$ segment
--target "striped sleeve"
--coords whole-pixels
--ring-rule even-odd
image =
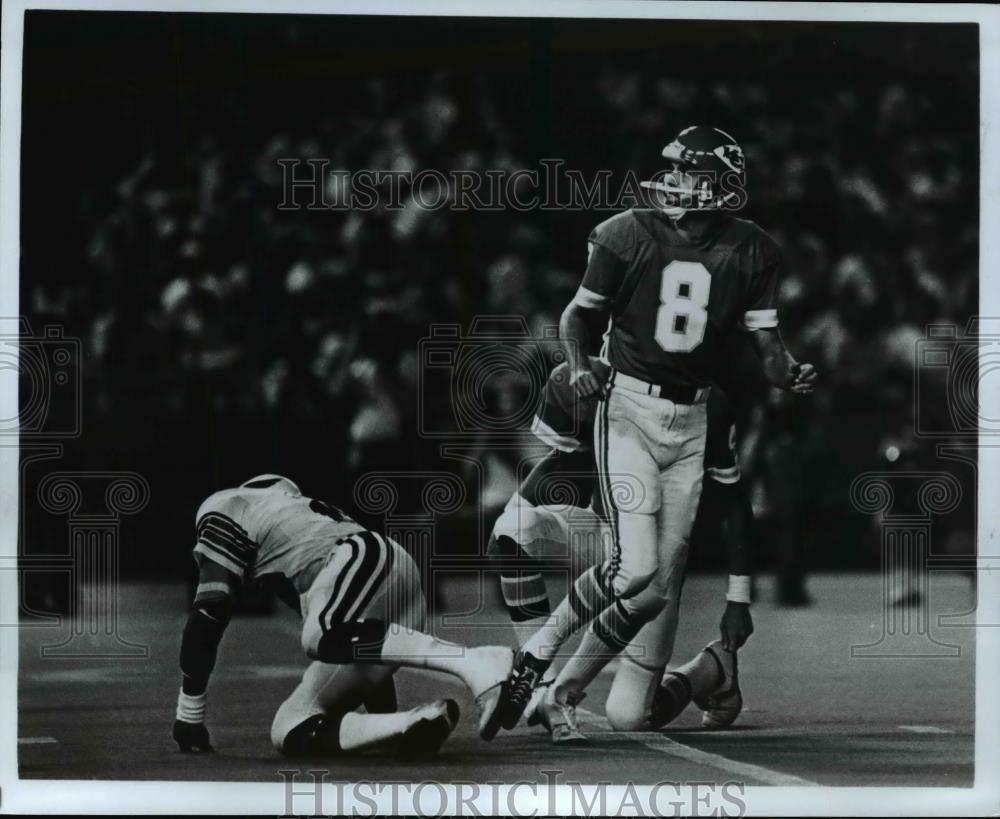
[[[214,511],[205,513],[197,522],[197,543],[193,551],[220,565],[237,575],[242,577],[252,565],[258,546],[250,539],[246,530],[229,516]]]

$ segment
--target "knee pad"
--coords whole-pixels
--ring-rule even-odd
[[[343,714],[337,715],[318,714],[308,718],[292,728],[282,736],[276,736],[272,728],[272,742],[281,754],[288,757],[309,756],[319,756],[336,754],[340,749],[339,735]]]
[[[322,662],[334,664],[369,663],[380,663],[381,651],[387,629],[386,622],[379,620],[368,619],[336,624],[327,630],[318,641],[314,657]]]
[[[615,676],[606,704],[606,717],[616,731],[634,731],[643,730],[648,724],[652,694],[662,674],[662,670],[651,670],[624,659]]]
[[[622,597],[621,602],[628,614],[643,622],[648,622],[656,618],[667,604],[668,598],[664,592],[663,588],[654,583],[648,582],[641,590],[629,597]]]
[[[497,558],[518,556],[520,554],[530,554],[524,549],[525,545],[530,545],[535,538],[533,531],[539,520],[539,516],[535,508],[515,494],[493,526],[493,539],[498,548],[490,550],[490,557]],[[503,540],[512,543],[518,546],[514,554],[507,554],[503,546]]]

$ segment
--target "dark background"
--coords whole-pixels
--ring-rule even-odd
[[[283,211],[279,158],[329,158],[334,168],[535,169],[542,158],[558,158],[587,176],[600,169],[645,174],[657,169],[661,146],[689,123],[710,123],[735,135],[747,153],[749,202],[746,212],[784,245],[792,275],[781,285],[783,329],[790,349],[822,371],[821,393],[797,405],[765,393],[747,418],[747,472],[763,527],[762,566],[773,564],[767,521],[783,519],[812,567],[877,567],[873,522],[850,507],[847,488],[854,476],[869,469],[951,468],[913,435],[914,344],[930,321],[964,324],[977,310],[978,198],[978,31],[975,25],[925,25],[287,16],[33,11],[26,14],[23,84],[21,305],[36,332],[53,323],[81,341],[83,433],[25,481],[27,553],[65,549],[65,525],[33,504],[34,483],[49,469],[133,469],[149,479],[152,502],[123,526],[123,572],[175,575],[187,567],[196,506],[208,493],[266,471],[287,473],[308,493],[350,506],[355,479],[371,469],[446,469],[471,477],[416,433],[418,343],[433,322],[467,322],[479,314],[524,314],[534,330],[555,322],[583,274],[586,234],[610,212]],[[475,518],[487,522],[516,484],[511,453],[490,453],[490,435],[477,442],[486,480],[451,526],[447,550],[476,550]],[[972,500],[940,523],[935,549],[971,550]],[[524,382],[506,376],[489,387],[498,404],[525,393]],[[717,552],[711,542],[691,551],[695,567],[712,566]],[[438,394],[428,400],[430,417],[448,413]],[[884,456],[891,444],[903,454],[893,463]],[[958,469],[971,500],[972,476]]]

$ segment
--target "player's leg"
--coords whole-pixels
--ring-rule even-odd
[[[659,467],[650,453],[651,441],[644,428],[648,426],[660,428],[660,418],[651,423],[636,423],[636,416],[643,413],[644,405],[635,394],[613,391],[600,404],[594,433],[603,506],[608,512],[611,535],[611,555],[603,565],[594,566],[578,577],[566,598],[553,613],[544,632],[538,632],[521,650],[508,696],[503,706],[505,727],[520,716],[535,685],[567,638],[590,622],[578,648],[558,676],[553,688],[554,703],[570,707],[582,697],[583,689],[612,658],[616,656],[649,620],[656,616],[665,601],[658,593],[642,594],[658,570],[655,544],[657,514],[660,503]],[[625,600],[636,600],[630,609],[625,607]]]
[[[349,538],[316,579],[306,596],[304,611],[303,647],[310,658],[333,664],[360,664],[427,669],[452,674],[464,682],[486,715],[491,714],[501,685],[510,671],[513,655],[509,648],[498,646],[471,647],[440,640],[424,631],[426,608],[417,569],[406,552],[376,533],[365,532]]]
[[[666,588],[654,582],[661,573],[660,554],[656,547],[658,522],[662,503],[660,465],[653,457],[655,442],[652,435],[665,428],[657,400],[620,390],[612,391],[599,410],[595,435],[602,503],[608,511],[611,534],[611,555],[603,568],[602,587],[605,593],[599,609],[584,612],[591,615],[590,626],[584,634],[579,647],[561,671],[552,690],[556,701],[577,698],[604,666],[635,638],[644,625],[655,618],[666,602]]]
[[[389,748],[399,753],[434,754],[450,733],[458,721],[458,708],[454,701],[442,700],[402,712],[374,713],[358,713],[355,709],[365,701],[367,692],[382,687],[393,674],[392,669],[380,667],[343,666],[314,662],[307,668],[302,680],[290,697],[279,708],[272,723],[271,736],[273,746],[285,756],[322,756]]]
[[[583,568],[591,571],[580,579],[590,584],[594,580],[594,566],[601,567],[604,554],[609,553],[611,538],[610,528],[598,513],[591,508],[567,507],[547,507],[546,511],[557,518],[564,541],[546,556],[553,557],[568,557],[569,576],[574,578]],[[553,682],[558,674],[557,660],[554,660],[542,677],[525,711],[528,725],[540,725],[548,731],[556,744],[569,744],[587,742],[578,726],[573,706],[555,702],[551,696]],[[559,643],[559,638],[550,636],[544,638],[547,644]],[[539,639],[547,633],[540,630]],[[579,594],[579,589],[571,589],[574,594]],[[546,629],[547,625],[542,624],[541,629]]]
[[[492,560],[500,566],[500,589],[515,635],[516,643],[521,646],[546,622],[551,612],[549,598],[544,579],[535,561],[539,559],[565,557],[568,551],[568,534],[565,517],[553,509],[532,505],[519,494],[515,494],[495,524],[488,552]]]
[[[621,664],[615,676],[606,704],[606,716],[616,730],[630,731],[643,730],[657,723],[662,704],[659,690],[664,671],[672,656],[678,623],[681,596],[684,576],[682,572],[672,574],[666,590],[666,604],[656,618],[645,625],[623,652]]]

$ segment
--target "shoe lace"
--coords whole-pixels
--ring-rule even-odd
[[[577,717],[577,705],[583,700],[586,695],[581,692],[569,692],[566,697],[566,702],[562,703],[556,702],[568,728],[575,732],[579,731],[579,723]]]
[[[516,678],[512,681],[510,695],[509,699],[512,705],[519,708],[525,706],[530,698],[534,689],[539,675],[535,670],[529,667],[525,667],[519,670]]]

